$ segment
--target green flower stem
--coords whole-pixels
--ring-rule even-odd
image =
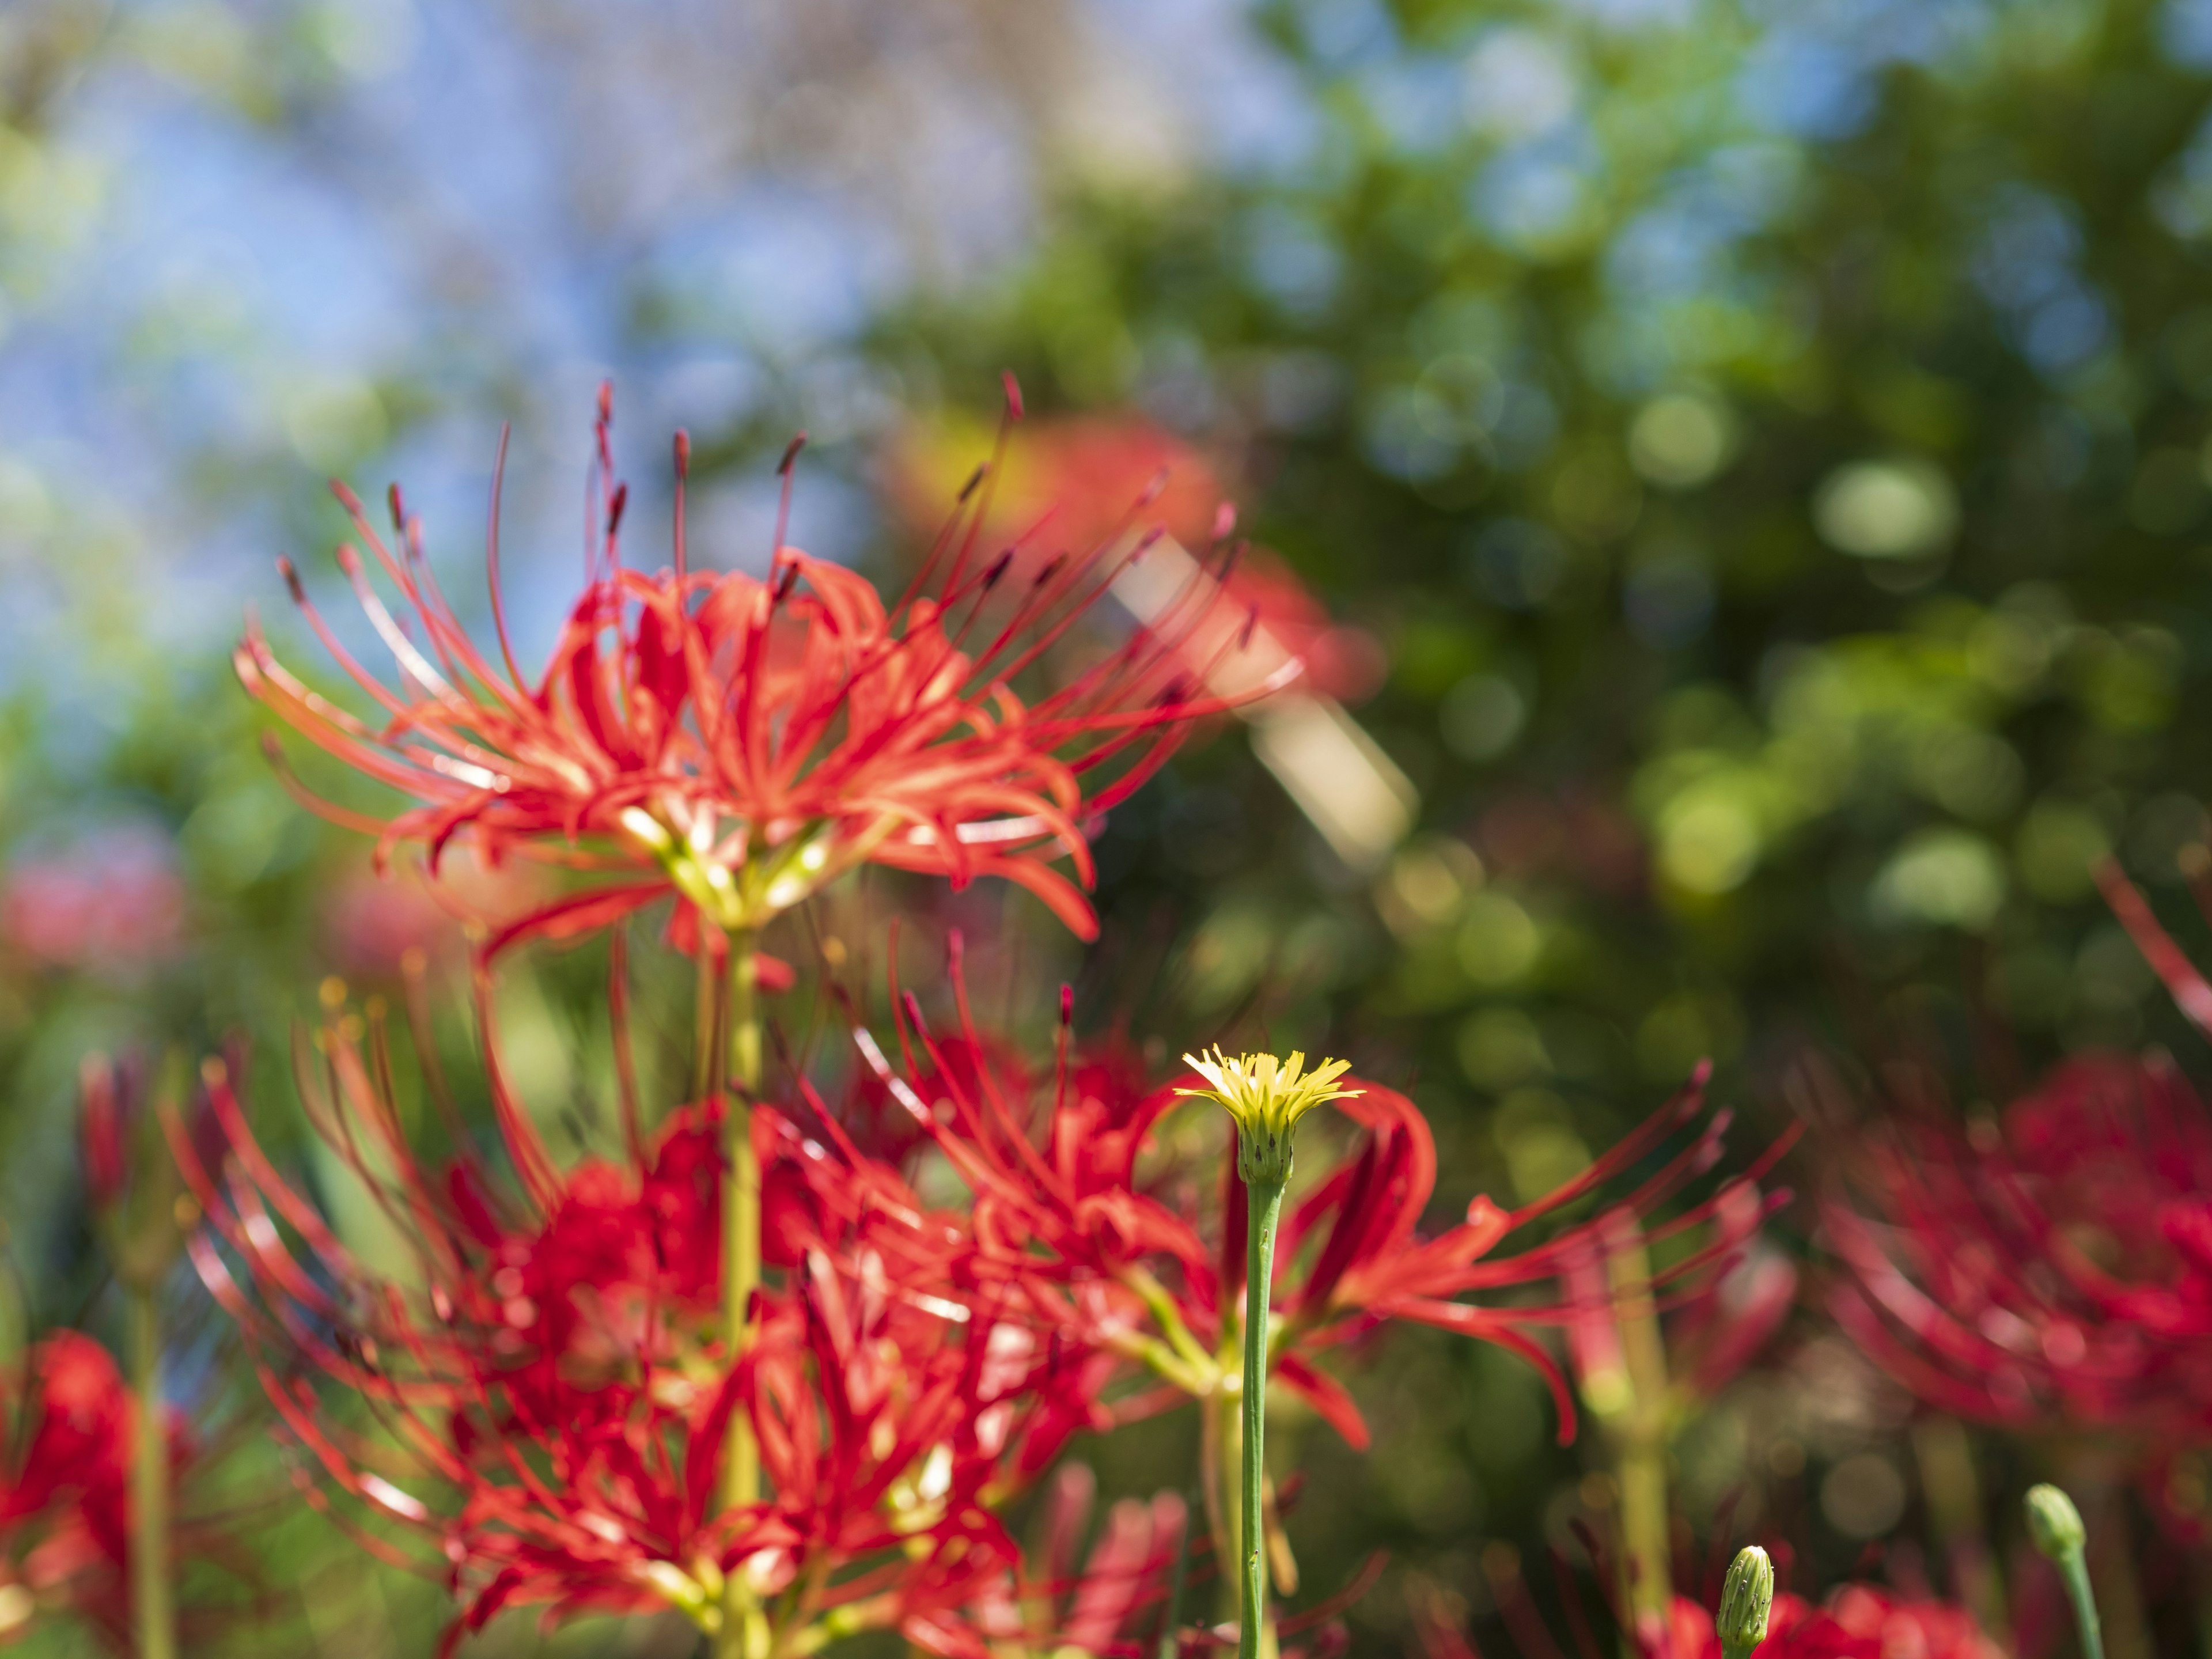
[[[2075,1551],[2061,1559],[2057,1563],[2075,1614],[2084,1659],[2105,1659],[2100,1623],[2084,1552]]]
[[[170,1572],[171,1498],[167,1439],[160,1417],[161,1348],[158,1310],[151,1287],[130,1291],[127,1358],[132,1387],[134,1419],[131,1481],[131,1615],[137,1659],[175,1659],[177,1645],[173,1589]]]
[[[761,1176],[751,1136],[751,1106],[763,1079],[762,1035],[758,1007],[758,958],[755,934],[744,929],[728,934],[730,967],[726,1043],[715,1041],[708,1079],[719,1088],[725,1062],[729,1083],[723,1121],[724,1327],[729,1364],[738,1364],[750,1345],[750,1308],[761,1279]],[[756,1659],[765,1649],[768,1632],[741,1571],[730,1573],[724,1589],[724,1616],[716,1646],[720,1659]],[[754,1504],[761,1496],[758,1452],[749,1420],[742,1410],[732,1414],[725,1445],[720,1494],[725,1510]]]
[[[1611,1257],[1610,1271],[1617,1306],[1617,1326],[1632,1401],[1614,1428],[1626,1597],[1637,1629],[1663,1628],[1673,1601],[1668,1469],[1668,1388],[1665,1351],[1652,1292],[1648,1255],[1640,1230],[1632,1224]]]
[[[2076,1616],[2083,1659],[2104,1659],[2105,1651],[2099,1613],[2088,1569],[2086,1528],[2079,1510],[2069,1495],[2055,1486],[2039,1485],[2029,1491],[2024,1504],[2031,1541],[2038,1551],[2057,1565]]]
[[[1273,1252],[1287,1181],[1264,1176],[1248,1182],[1249,1206],[1241,1414],[1242,1442],[1241,1523],[1237,1541],[1242,1572],[1243,1592],[1239,1632],[1239,1659],[1259,1659],[1266,1612],[1266,1560],[1264,1522],[1264,1441],[1269,1319]]]

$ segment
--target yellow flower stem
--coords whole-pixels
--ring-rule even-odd
[[[761,1176],[751,1136],[751,1106],[763,1079],[762,1032],[758,1008],[758,960],[756,936],[750,930],[734,930],[728,934],[730,968],[726,1046],[715,1042],[718,1060],[726,1054],[728,1082],[723,1121],[724,1328],[729,1364],[738,1364],[749,1346],[751,1303],[761,1279]],[[768,1632],[740,1570],[726,1580],[723,1622],[715,1644],[719,1659],[759,1659]],[[726,1510],[754,1504],[761,1497],[758,1452],[748,1416],[741,1407],[731,1418],[721,1474],[721,1499]]]
[[[1239,1659],[1259,1659],[1267,1612],[1264,1487],[1264,1431],[1273,1259],[1286,1180],[1264,1176],[1247,1184],[1249,1201],[1241,1419],[1242,1437],[1241,1522],[1237,1544],[1243,1589],[1239,1629]]]
[[[129,1292],[128,1362],[132,1386],[133,1434],[131,1478],[131,1620],[136,1659],[176,1659],[177,1644],[171,1565],[171,1498],[167,1439],[160,1418],[161,1352],[158,1310],[152,1287],[132,1287]]]

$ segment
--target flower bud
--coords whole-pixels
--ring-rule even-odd
[[[1738,1553],[1727,1574],[1716,1623],[1724,1659],[1747,1659],[1766,1634],[1774,1592],[1774,1574],[1771,1559],[1762,1548],[1750,1545]]]
[[[124,1114],[114,1070],[104,1055],[87,1054],[80,1067],[80,1141],[88,1197],[95,1212],[109,1211],[122,1199],[126,1178]]]
[[[2086,1527],[2076,1506],[2064,1491],[2051,1484],[2038,1484],[2026,1494],[2025,1507],[2030,1538],[2039,1553],[2059,1563],[2084,1551],[2086,1545]]]
[[[173,1099],[181,1091],[181,1075],[173,1062],[158,1084],[149,1066],[134,1057],[118,1062],[96,1053],[85,1057],[80,1070],[78,1131],[87,1196],[97,1232],[117,1277],[128,1285],[142,1289],[158,1283],[175,1259],[185,1236],[198,1218],[182,1204],[181,1179],[157,1123],[154,1097]]]

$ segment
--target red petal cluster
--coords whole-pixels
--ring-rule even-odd
[[[1754,1651],[1755,1659],[1893,1659],[1905,1654],[1916,1659],[2003,1659],[2004,1649],[1983,1632],[1969,1613],[1948,1602],[1899,1599],[1871,1586],[1851,1584],[1834,1591],[1823,1608],[1787,1593],[1774,1597],[1766,1638]],[[1699,1603],[1677,1597],[1666,1636],[1651,1659],[1720,1659],[1723,1650],[1711,1615]]]
[[[18,1364],[0,1375],[0,1644],[42,1613],[68,1610],[92,1619],[119,1645],[128,1637],[128,1477],[135,1418],[130,1395],[105,1347],[77,1332],[61,1330],[32,1346]]]
[[[1222,708],[1183,660],[1182,645],[1218,598],[1218,584],[1194,581],[1185,600],[1070,677],[1027,696],[1015,688],[1152,542],[1132,532],[1139,501],[1078,550],[1049,545],[1050,521],[993,556],[977,552],[987,489],[970,489],[908,593],[889,605],[866,578],[779,544],[767,578],[687,569],[680,491],[674,567],[650,575],[623,566],[617,534],[628,489],[613,485],[605,394],[599,419],[598,523],[586,584],[535,684],[518,670],[500,604],[495,496],[490,582],[500,659],[494,663],[469,638],[422,559],[421,526],[392,495],[397,550],[380,535],[351,492],[337,487],[368,554],[412,613],[411,631],[379,595],[361,551],[349,544],[337,556],[365,612],[400,669],[396,690],[368,672],[322,621],[289,563],[284,574],[313,629],[377,709],[366,720],[320,696],[283,666],[257,626],[234,657],[245,687],[303,737],[417,803],[384,822],[308,799],[319,811],[377,833],[380,858],[403,840],[424,843],[433,862],[455,836],[471,836],[491,861],[513,852],[642,876],[535,912],[496,940],[589,930],[673,891],[725,927],[753,926],[844,868],[867,860],[951,878],[1000,876],[1032,890],[1074,932],[1093,935],[1085,823],[1141,781],[1194,719]],[[1018,550],[1035,556],[1025,576],[1008,580]],[[1073,860],[1077,883],[1048,866],[1062,855]]]
[[[1026,1577],[1012,1574],[982,1589],[968,1611],[957,1645],[972,1631],[1002,1651],[1011,1645],[1034,1653],[1070,1648],[1113,1659],[1132,1659],[1152,1648],[1144,1638],[1154,1634],[1171,1575],[1188,1545],[1188,1506],[1173,1492],[1162,1492],[1148,1502],[1126,1498],[1110,1507],[1088,1557],[1078,1564],[1075,1553],[1091,1525],[1097,1482],[1087,1465],[1070,1462],[1055,1475],[1047,1496],[1041,1549],[1024,1565]]]
[[[2212,1426],[2212,1115],[2169,1061],[2105,1054],[2069,1060],[1996,1119],[1961,1127],[1926,1112],[1904,1112],[1863,1139],[1852,1195],[1834,1195],[1826,1207],[1826,1231],[1849,1272],[1832,1299],[1844,1326],[1909,1388],[1946,1411],[2011,1426],[2087,1425],[2201,1438]]]
[[[334,1019],[300,1073],[310,1114],[379,1200],[414,1260],[380,1270],[350,1252],[261,1152],[222,1068],[210,1068],[205,1098],[227,1151],[212,1168],[173,1119],[172,1145],[211,1227],[192,1246],[200,1275],[245,1332],[285,1431],[312,1457],[301,1489],[344,1517],[406,1522],[429,1549],[394,1549],[381,1528],[360,1529],[380,1554],[438,1564],[467,1605],[453,1639],[509,1606],[542,1605],[549,1620],[674,1603],[711,1622],[728,1573],[834,1632],[896,1626],[943,1650],[963,1627],[952,1615],[1018,1559],[994,1507],[1049,1462],[1070,1432],[1091,1422],[1103,1363],[975,1303],[945,1299],[890,1275],[873,1235],[884,1227],[961,1244],[963,1220],[927,1212],[896,1173],[763,1106],[754,1111],[773,1284],[763,1291],[750,1347],[735,1365],[719,1346],[719,1109],[679,1112],[625,1160],[592,1158],[560,1170],[493,1061],[490,1078],[513,1182],[497,1180],[470,1150],[434,1166],[416,1158],[388,1087],[389,1057]],[[719,1507],[715,1470],[733,1413],[748,1413],[772,1497],[740,1510]],[[366,1422],[334,1410],[304,1366],[366,1402]]]
[[[1133,1055],[1115,1045],[1079,1052],[1070,1038],[1066,996],[1058,1051],[1048,1067],[1025,1065],[1012,1045],[984,1036],[974,1021],[955,959],[957,1032],[933,1035],[914,997],[898,997],[900,1060],[896,1066],[864,1030],[854,1034],[876,1085],[907,1116],[907,1132],[939,1151],[970,1192],[973,1245],[949,1262],[917,1241],[916,1257],[975,1297],[1009,1297],[1035,1322],[1148,1368],[1168,1385],[1159,1395],[1123,1402],[1126,1415],[1174,1401],[1177,1392],[1205,1394],[1239,1364],[1224,1310],[1235,1318],[1243,1288],[1243,1189],[1226,1157],[1207,1162],[1230,1173],[1218,1205],[1202,1206],[1190,1171],[1139,1170],[1181,1076],[1150,1082]],[[1574,1180],[1518,1211],[1477,1196],[1460,1222],[1429,1237],[1419,1231],[1437,1185],[1436,1146],[1422,1113],[1402,1094],[1370,1081],[1337,1105],[1362,1133],[1288,1210],[1276,1255],[1274,1376],[1359,1447],[1368,1434],[1350,1395],[1315,1362],[1395,1319],[1425,1323],[1508,1347],[1540,1369],[1553,1386],[1565,1439],[1573,1434],[1573,1401],[1552,1358],[1528,1332],[1576,1316],[1556,1295],[1571,1264],[1602,1244],[1601,1218],[1565,1228],[1508,1256],[1497,1254],[1511,1236],[1627,1176],[1702,1114],[1703,1073],[1678,1097]],[[1618,1212],[1641,1217],[1663,1206],[1717,1161],[1728,1117],[1720,1113],[1616,1201]],[[1729,1204],[1766,1209],[1748,1177],[1668,1221],[1653,1237],[1705,1227]],[[1668,1283],[1693,1279],[1733,1257],[1741,1233],[1692,1253],[1668,1273]]]

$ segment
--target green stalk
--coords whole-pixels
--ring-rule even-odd
[[[133,1393],[134,1421],[131,1480],[131,1611],[137,1659],[175,1659],[177,1650],[175,1609],[170,1572],[171,1510],[167,1442],[160,1416],[161,1348],[158,1311],[152,1289],[132,1289],[129,1295],[128,1361]]]
[[[757,1006],[757,955],[751,933],[731,934],[731,988],[728,1055],[731,1088],[723,1121],[724,1180],[724,1324],[732,1364],[749,1346],[748,1324],[752,1297],[761,1281],[761,1178],[750,1131],[752,1103],[762,1083],[762,1035]],[[749,1423],[740,1415],[733,1418],[722,1485],[726,1508],[755,1502],[759,1493],[757,1455]]]
[[[2084,1553],[2075,1552],[2058,1562],[2075,1614],[2084,1659],[2105,1659],[2100,1625]]]
[[[1239,1659],[1260,1659],[1267,1599],[1263,1496],[1265,1413],[1273,1258],[1286,1179],[1265,1176],[1248,1182],[1249,1204],[1242,1395],[1242,1471],[1240,1547],[1243,1590],[1239,1636]]]
[[[2024,1502],[2029,1533],[2034,1547],[2058,1566],[2076,1616],[2083,1659],[2104,1659],[2105,1651],[2097,1607],[2087,1567],[2086,1528],[2077,1508],[2064,1491],[2046,1483],[2032,1487]]]
[[[1651,1290],[1649,1258],[1640,1229],[1630,1222],[1609,1263],[1616,1297],[1617,1325],[1632,1401],[1628,1410],[1614,1427],[1626,1600],[1636,1634],[1664,1628],[1673,1599],[1668,1472],[1668,1389],[1665,1351]]]
[[[750,1345],[750,1306],[761,1281],[761,1177],[751,1135],[751,1105],[763,1081],[762,1036],[757,999],[758,958],[754,933],[742,929],[729,933],[730,969],[726,1048],[717,1039],[712,1070],[720,1073],[725,1054],[730,1084],[723,1121],[724,1327],[729,1364],[738,1364]],[[741,1573],[732,1573],[726,1582],[722,1625],[715,1646],[720,1659],[756,1659],[765,1649],[768,1632]],[[758,1451],[748,1418],[742,1410],[732,1414],[726,1442],[720,1488],[724,1510],[751,1504],[761,1496]]]

